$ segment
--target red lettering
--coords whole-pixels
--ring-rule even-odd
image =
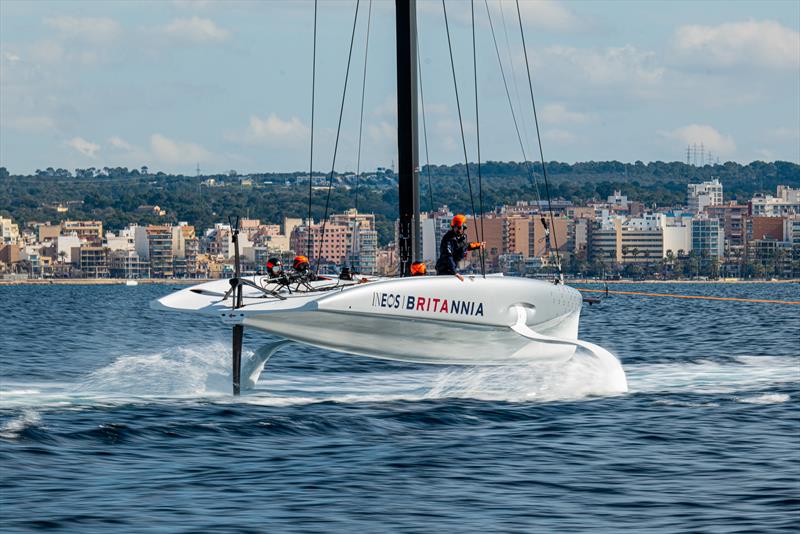
[[[442,306],[440,310],[440,313],[447,313],[448,311],[448,302],[445,298],[442,302]]]
[[[426,299],[423,297],[418,297],[417,299],[416,306],[416,310],[419,311],[424,311],[425,309],[425,303]]]
[[[436,312],[436,309],[441,299],[437,298],[434,298],[433,300],[434,304],[434,308],[433,311]]]

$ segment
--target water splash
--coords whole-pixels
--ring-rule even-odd
[[[24,410],[22,414],[4,423],[0,429],[0,438],[4,439],[13,440],[18,439],[22,432],[29,428],[34,427],[39,425],[41,421],[41,416],[36,412],[32,410]]]
[[[221,342],[201,347],[178,347],[154,354],[127,356],[121,357],[111,364],[93,372],[79,383],[75,391],[80,393],[99,394],[110,396],[125,395],[137,395],[161,397],[180,397],[221,395],[230,393],[230,354]]]
[[[67,406],[76,409],[86,406],[135,402],[170,402],[175,399],[270,405],[292,405],[328,401],[343,403],[409,401],[449,398],[461,398],[516,402],[541,402],[582,399],[619,394],[619,363],[610,366],[605,359],[582,355],[564,363],[534,363],[512,366],[462,367],[415,367],[411,370],[362,372],[308,370],[299,372],[272,374],[267,371],[253,390],[240,398],[230,397],[230,347],[221,342],[215,344],[177,347],[156,353],[124,356],[93,372],[77,383],[4,384],[0,391],[0,408],[49,407]],[[680,393],[713,394],[751,393],[736,401],[762,404],[789,401],[789,396],[763,394],[771,388],[800,381],[798,359],[794,357],[741,357],[722,361],[677,362],[652,364],[643,363],[626,365],[631,393]],[[248,359],[253,353],[244,352],[243,356]]]

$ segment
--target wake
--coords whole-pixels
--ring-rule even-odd
[[[309,371],[271,374],[269,365],[254,388],[237,399],[230,395],[230,348],[221,342],[210,345],[179,347],[151,354],[124,356],[93,372],[77,383],[4,383],[0,389],[0,408],[99,406],[144,402],[172,402],[183,399],[194,401],[255,404],[281,406],[333,401],[344,403],[408,401],[455,398],[493,401],[526,402],[574,401],[621,394],[619,377],[622,369],[615,357],[611,361],[580,351],[566,363],[534,363],[510,366],[453,367],[431,366],[406,371],[348,372]],[[797,357],[768,357],[744,356],[719,362],[713,361],[629,364],[624,367],[631,393],[654,393],[739,394],[738,400],[755,404],[767,404],[791,400],[787,394],[762,393],[768,389],[800,382]],[[252,357],[254,352],[244,351],[243,360]]]

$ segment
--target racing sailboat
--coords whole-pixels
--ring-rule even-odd
[[[234,394],[255,384],[268,358],[287,343],[295,342],[331,350],[378,358],[431,364],[476,365],[512,364],[532,361],[565,362],[579,351],[599,360],[607,371],[613,390],[627,391],[625,373],[616,357],[597,345],[578,339],[579,320],[583,301],[581,294],[558,279],[549,281],[493,275],[456,277],[450,276],[408,277],[412,261],[421,257],[417,120],[417,56],[415,0],[396,0],[397,76],[398,85],[399,225],[400,278],[365,276],[350,281],[335,277],[318,277],[292,286],[265,276],[241,277],[237,224],[233,226],[232,238],[235,254],[235,271],[233,279],[210,281],[172,293],[153,302],[154,308],[215,316],[233,327],[232,385]],[[251,358],[241,361],[244,327],[271,333],[279,339],[258,349]]]

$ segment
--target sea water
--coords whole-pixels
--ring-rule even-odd
[[[501,367],[441,367],[374,360],[295,345],[284,347],[271,359],[255,390],[236,399],[230,396],[230,329],[215,319],[151,310],[147,302],[174,289],[167,285],[0,287],[0,532],[52,531],[79,532],[580,532],[797,532],[800,522],[800,306],[625,296],[613,296],[584,310],[580,337],[609,349],[622,360],[631,390],[623,395],[603,390],[602,373],[578,360],[566,364]],[[800,301],[800,284],[625,285],[630,290]],[[271,339],[250,329],[245,334],[246,353]]]

